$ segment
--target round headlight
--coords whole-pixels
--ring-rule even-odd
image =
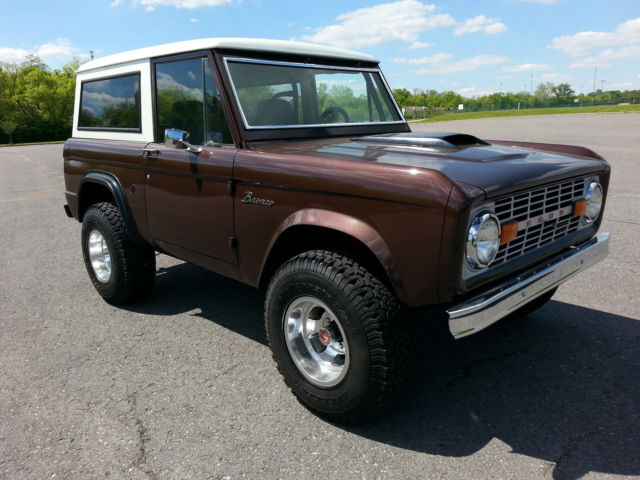
[[[603,191],[601,186],[598,182],[594,181],[589,184],[586,194],[586,199],[587,205],[586,207],[585,218],[588,223],[591,223],[595,221],[599,215],[602,207],[603,199]]]
[[[501,230],[498,218],[493,214],[489,212],[484,212],[476,217],[473,221],[468,231],[466,249],[467,262],[474,268],[483,268],[489,265],[494,259],[499,249]]]

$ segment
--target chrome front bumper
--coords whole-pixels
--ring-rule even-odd
[[[449,315],[449,328],[451,333],[455,338],[459,338],[476,333],[504,317],[606,257],[609,251],[610,233],[602,233],[586,244],[572,249],[512,279],[489,291],[451,307],[446,311]]]

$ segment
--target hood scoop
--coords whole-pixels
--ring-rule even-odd
[[[422,133],[412,132],[410,133],[399,133],[375,135],[355,138],[352,140],[370,143],[377,143],[391,145],[423,147],[429,148],[452,149],[473,146],[489,145],[488,143],[471,135],[455,133]]]

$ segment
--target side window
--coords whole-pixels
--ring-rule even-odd
[[[138,73],[111,78],[92,80],[83,82],[81,89],[80,112],[77,126],[81,129],[120,129],[140,131],[140,75]]]
[[[209,64],[206,57],[155,64],[156,98],[158,141],[163,143],[165,129],[172,128],[183,130],[190,133],[190,143],[210,146],[223,143],[234,143]]]

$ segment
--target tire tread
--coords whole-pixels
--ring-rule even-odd
[[[129,304],[139,300],[148,294],[153,285],[155,277],[155,251],[149,246],[140,246],[135,243],[127,231],[123,218],[117,206],[109,202],[100,202],[89,207],[84,218],[94,222],[106,230],[113,245],[112,262],[117,261],[116,273],[117,278],[113,279],[116,283],[112,289],[106,289],[102,283],[98,281],[92,273],[92,268],[85,252],[84,251],[85,261],[93,284],[106,301],[115,305]],[[87,227],[83,227],[83,243],[85,242],[84,231]]]
[[[336,287],[343,291],[359,315],[369,348],[370,380],[358,408],[351,411],[334,414],[320,413],[342,423],[360,423],[376,415],[390,404],[404,388],[410,375],[414,358],[413,323],[394,294],[378,279],[367,270],[353,260],[334,252],[321,250],[313,250],[301,254],[284,263],[276,272],[268,288],[265,305],[269,305],[279,282],[285,277],[293,273],[303,271],[313,272],[333,282]],[[279,371],[294,394],[300,396],[289,382],[277,357],[272,354]],[[270,346],[271,342],[268,326],[265,333]],[[264,309],[267,316],[268,307]],[[268,325],[266,317],[264,325]]]

